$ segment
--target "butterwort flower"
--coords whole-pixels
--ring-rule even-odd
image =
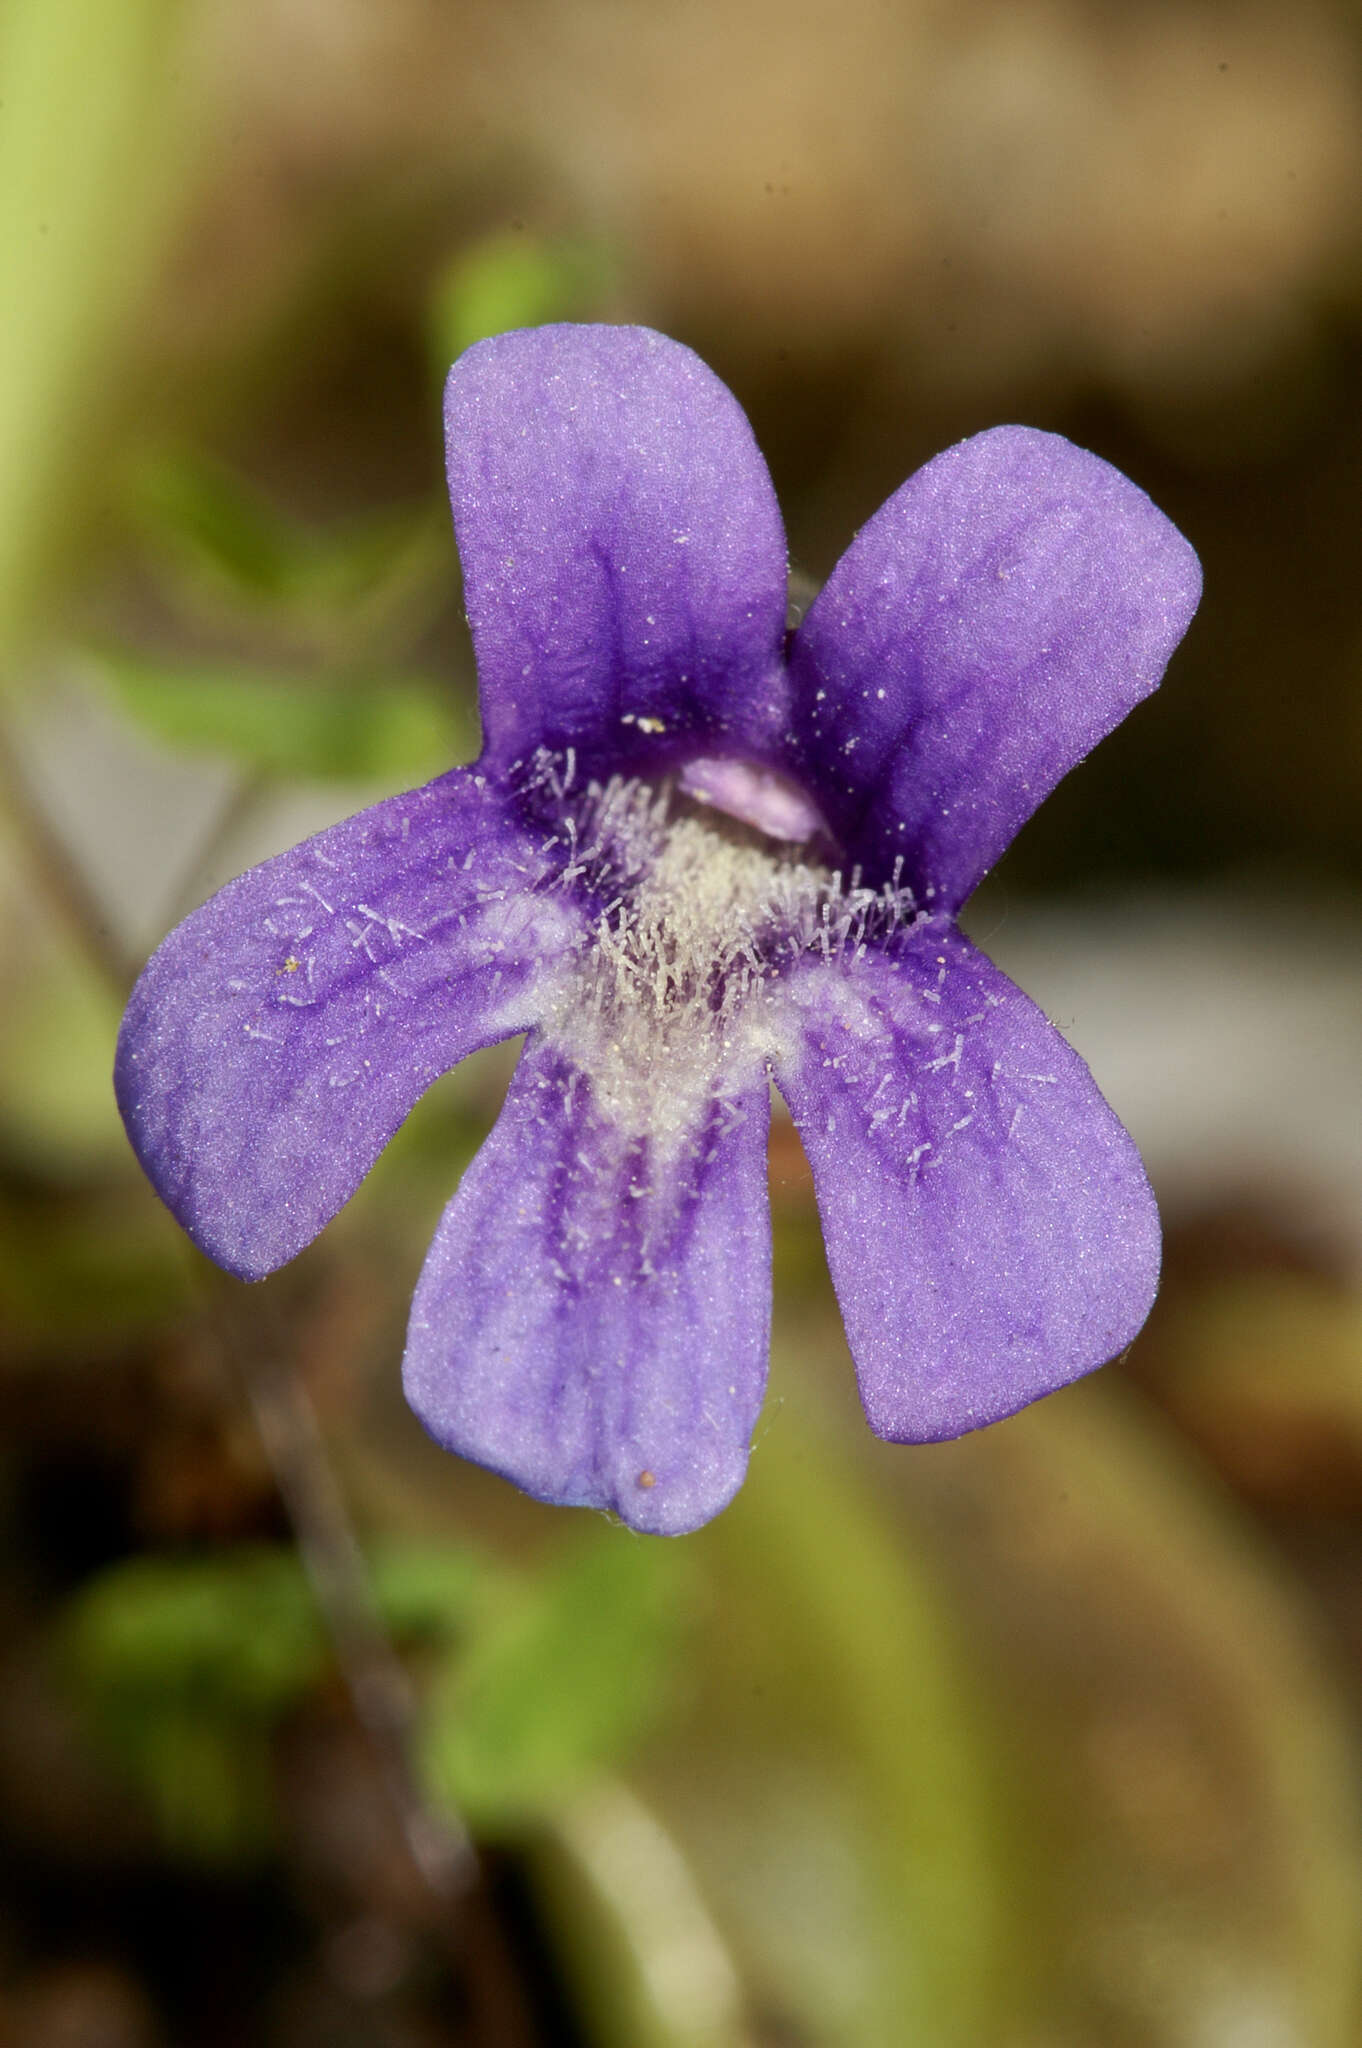
[[[611,1508],[637,1529],[675,1534],[703,1524],[739,1487],[767,1377],[771,1238],[765,1178],[770,1080],[786,1099],[810,1160],[831,1268],[871,1428],[896,1442],[948,1438],[1006,1415],[1120,1352],[1146,1317],[1159,1269],[1158,1214],[1134,1147],[1081,1062],[1034,1005],[956,929],[960,905],[1056,781],[1156,685],[1200,594],[1196,556],[1144,494],[1104,462],[1051,434],[1005,426],[953,446],[906,482],[859,533],[796,632],[786,632],[786,545],[769,477],[736,401],[689,350],[644,329],[563,325],[504,335],[472,348],[451,371],[446,400],[448,470],[486,737],[479,761],[381,803],[236,879],[168,936],[136,985],[118,1046],[118,1100],[145,1171],[194,1241],[231,1273],[257,1279],[296,1255],[345,1202],[426,1087],[474,1048],[528,1033],[503,1111],[442,1218],[414,1296],[404,1370],[409,1401],[434,1438],[545,1500]]]

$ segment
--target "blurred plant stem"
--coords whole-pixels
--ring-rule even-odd
[[[303,1380],[289,1363],[290,1345],[287,1325],[264,1287],[251,1292],[210,1268],[207,1278],[234,1369],[244,1389],[358,1721],[368,1742],[411,1861],[439,1905],[452,1906],[474,1881],[476,1866],[468,1833],[448,1809],[438,1816],[423,1798],[411,1761],[416,1706],[410,1681],[383,1625],[368,1570]]]
[[[220,859],[244,826],[254,818],[274,787],[271,777],[257,773],[242,775],[230,791],[180,879],[170,911],[170,922],[177,923],[200,905],[212,890]]]
[[[291,1364],[292,1336],[272,1297],[220,1274],[203,1261],[204,1291],[253,1415],[340,1673],[407,1855],[447,1940],[453,1939],[448,1911],[475,1883],[476,1865],[468,1834],[451,1809],[437,1816],[419,1789],[411,1758],[414,1705],[410,1682],[380,1616],[366,1564],[305,1385]],[[20,751],[6,721],[0,718],[0,803],[38,891],[65,921],[93,967],[123,1000],[135,976],[134,964],[113,932],[88,879],[48,817],[25,771]]]

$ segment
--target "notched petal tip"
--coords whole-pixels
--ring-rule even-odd
[[[488,1469],[543,1505],[608,1512],[638,1534],[674,1537],[696,1532],[725,1509],[740,1490],[748,1468],[747,1445],[731,1445],[723,1459],[700,1463],[687,1454],[653,1452],[653,1465],[643,1462],[645,1452],[624,1446],[585,1477],[564,1477],[560,1446],[554,1445],[546,1462],[541,1429],[530,1423],[521,1435],[487,1426],[471,1431],[452,1419],[442,1403],[429,1404],[429,1378],[420,1343],[409,1340],[408,1365],[404,1362],[404,1394],[419,1423],[442,1449]]]
[[[624,1474],[614,1498],[605,1503],[623,1523],[638,1533],[674,1537],[693,1533],[708,1523],[733,1501],[746,1476],[748,1461],[745,1451],[734,1463],[734,1468],[719,1475],[706,1475],[706,1483],[697,1487],[694,1472],[686,1472],[668,1479],[646,1467]]]
[[[638,1383],[657,1368],[639,1352],[610,1357],[617,1305],[605,1288],[578,1302],[578,1329],[563,1315],[552,1335],[492,1361],[460,1352],[468,1334],[426,1291],[418,1288],[403,1365],[404,1396],[422,1427],[443,1449],[492,1471],[543,1504],[612,1513],[638,1533],[677,1537],[698,1530],[729,1505],[744,1481],[756,1406],[744,1399],[731,1419],[696,1428],[691,1385],[677,1401],[657,1409],[655,1394]],[[672,1385],[714,1377],[708,1361],[691,1356],[665,1367]],[[627,1404],[634,1393],[646,1411],[633,1425],[606,1411]],[[597,1341],[604,1347],[593,1368],[583,1371],[582,1348],[592,1351]],[[740,1376],[751,1379],[750,1360]]]

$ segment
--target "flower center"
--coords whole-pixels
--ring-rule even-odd
[[[822,862],[808,846],[795,845],[691,800],[682,787],[615,778],[607,786],[592,785],[574,807],[562,807],[563,885],[588,890],[601,906],[546,1030],[559,1048],[589,1081],[601,1111],[633,1131],[660,1137],[693,1131],[700,1108],[726,1088],[747,1088],[772,1048],[779,980],[807,955],[854,960],[867,942],[913,919],[912,895],[896,883],[874,891]]]

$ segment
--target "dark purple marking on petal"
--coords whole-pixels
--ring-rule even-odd
[[[919,902],[956,909],[1059,779],[1156,686],[1198,603],[1201,571],[1191,547],[1144,493],[1105,462],[1055,435],[1012,425],[982,433],[942,453],[905,483],[858,534],[802,623],[792,647],[797,765],[848,853],[877,881],[900,855]]]
[[[997,1420],[1112,1358],[1136,1335],[1153,1301],[1160,1265],[1157,1209],[1136,1150],[1080,1059],[1026,996],[943,921],[851,963],[807,963],[786,984],[794,1041],[775,1071],[812,1165],[829,1258],[868,1419],[878,1434],[897,1441],[939,1441]]]
[[[692,351],[645,328],[561,325],[500,335],[470,349],[450,371],[445,400],[448,476],[478,669],[488,759],[506,768],[542,747],[561,757],[570,747],[586,772],[659,768],[698,752],[729,752],[770,760],[783,747],[788,718],[782,653],[786,580],[785,537],[770,480],[743,413],[728,391]]]
[[[129,1137],[158,1192],[193,1239],[221,1265],[245,1278],[259,1278],[294,1256],[347,1200],[423,1091],[469,1051],[528,1027],[538,1018],[537,985],[578,937],[581,915],[565,892],[532,893],[549,872],[547,856],[522,831],[481,776],[461,770],[378,804],[232,881],[166,938],[135,986],[120,1033],[114,1082]]]
[[[538,1499],[613,1510],[638,1530],[674,1535],[695,1529],[721,1510],[741,1485],[766,1378],[770,1308],[770,1232],[765,1180],[768,1091],[762,1074],[739,1092],[706,1102],[690,1130],[666,1144],[622,1130],[599,1114],[584,1078],[551,1048],[530,1041],[495,1129],[467,1172],[436,1233],[413,1303],[404,1370],[406,1396],[427,1430],[446,1448],[497,1471]]]

